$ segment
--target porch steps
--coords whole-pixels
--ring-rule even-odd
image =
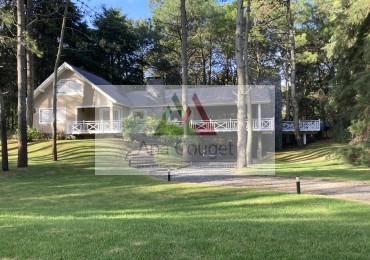
[[[145,150],[137,149],[138,150],[133,150],[127,155],[126,160],[127,161],[129,166],[135,168],[145,168],[158,167],[158,164],[156,163],[153,155],[149,153]]]
[[[224,162],[220,161],[218,162],[192,162],[191,166],[189,167],[194,168],[200,168],[198,169],[207,168],[228,168],[228,169],[232,168],[236,168],[236,163],[234,162]]]

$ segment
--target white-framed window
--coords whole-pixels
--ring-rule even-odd
[[[70,79],[62,79],[58,81],[57,86],[57,95],[78,95],[83,93],[83,84],[80,80],[72,78]]]
[[[103,110],[102,115],[102,119],[105,121],[109,121],[110,119],[110,111],[108,110]]]
[[[113,120],[116,121],[120,120],[120,110],[118,109],[114,109],[113,112]]]
[[[45,124],[52,123],[53,119],[53,109],[51,108],[40,108],[39,111],[39,123],[41,124]],[[57,122],[65,122],[66,118],[66,109],[65,107],[63,108],[57,108]]]
[[[110,108],[103,108],[101,111],[101,119],[105,121],[109,121],[110,119]],[[116,121],[120,120],[121,119],[120,116],[120,109],[118,108],[113,108],[113,120]]]

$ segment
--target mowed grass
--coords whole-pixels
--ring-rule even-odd
[[[296,176],[317,177],[329,179],[356,180],[370,181],[370,168],[354,166],[348,163],[347,163],[336,155],[335,150],[342,146],[341,144],[337,144],[329,140],[327,141],[323,141],[310,144],[303,149],[293,148],[277,152],[275,159],[276,161],[276,174],[282,176]]]
[[[215,259],[242,259],[368,259],[370,252],[370,204],[360,203],[322,198],[317,196],[299,195],[247,190],[238,188],[212,187],[196,184],[185,184],[169,183],[146,176],[94,176],[94,142],[90,140],[82,141],[63,141],[59,143],[60,161],[51,163],[51,142],[30,143],[30,165],[28,169],[14,170],[16,148],[14,143],[10,144],[11,150],[12,170],[8,173],[0,175],[0,258],[21,259],[27,258],[36,259],[125,259],[129,258],[152,259],[198,259],[202,258]]]

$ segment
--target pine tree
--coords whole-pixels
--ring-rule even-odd
[[[27,137],[27,128],[26,105],[27,80],[26,61],[26,53],[24,45],[25,43],[24,34],[25,36],[25,23],[24,0],[17,0],[17,63],[18,85],[18,161],[17,165],[19,168],[28,167]]]

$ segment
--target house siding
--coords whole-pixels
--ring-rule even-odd
[[[68,70],[66,70],[58,77],[58,81],[62,79],[69,79],[74,78],[80,80],[83,84],[83,94],[73,95],[70,96],[66,95],[61,95],[57,96],[57,108],[66,108],[66,118],[65,122],[58,122],[57,128],[59,132],[66,132],[67,122],[77,122],[77,108],[80,107],[112,107],[112,106],[121,108],[121,112],[123,116],[129,113],[129,108],[122,106],[114,104],[103,95],[96,90],[91,87],[90,84],[73,72]],[[35,100],[34,127],[39,129],[45,133],[52,133],[52,123],[40,124],[40,109],[47,108],[52,108],[53,90],[51,82],[44,90],[45,91],[36,96]]]

